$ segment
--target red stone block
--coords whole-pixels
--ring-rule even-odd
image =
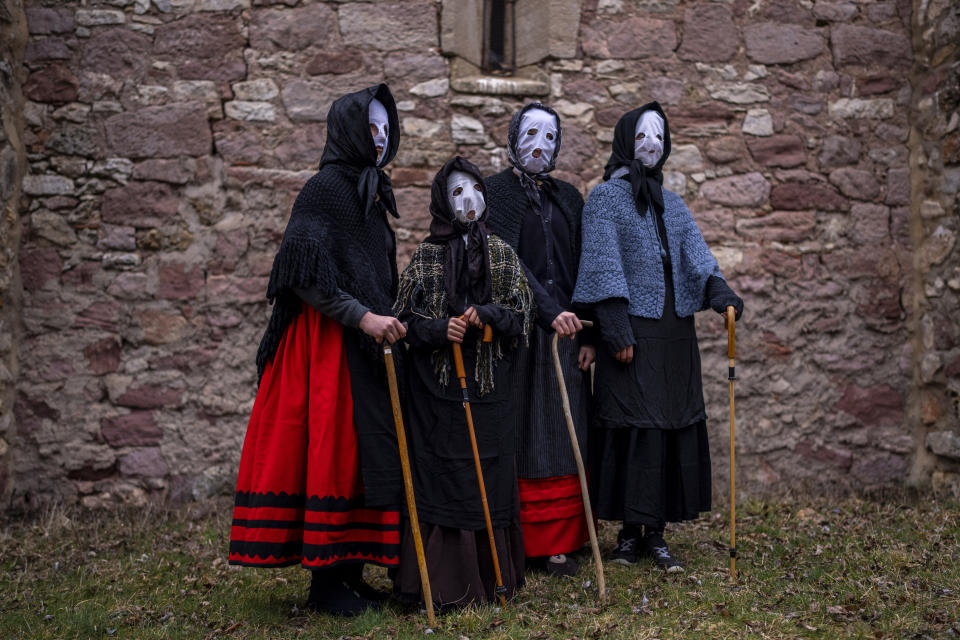
[[[852,384],[847,386],[842,397],[836,404],[836,408],[856,417],[861,423],[867,426],[887,425],[889,426],[898,425],[902,422],[904,402],[900,392],[887,385],[881,384],[868,387],[862,387]]]
[[[809,209],[827,211],[842,211],[850,208],[847,200],[839,194],[830,186],[818,184],[786,183],[774,186],[770,195],[770,203],[774,208],[788,210],[798,210]]]
[[[806,162],[806,148],[804,142],[799,136],[783,134],[767,137],[763,137],[749,140],[748,145],[751,154],[758,163],[768,166],[774,166],[786,168],[802,165]]]
[[[62,270],[62,261],[57,251],[52,248],[21,249],[20,258],[20,272],[24,289],[28,291],[34,291],[44,288],[47,283],[58,278]]]
[[[158,272],[157,297],[165,299],[175,299],[180,300],[200,297],[203,291],[204,283],[204,275],[201,265],[192,264],[176,261],[168,261],[160,264]]]
[[[243,22],[226,13],[204,13],[193,14],[157,27],[153,50],[153,54],[163,60],[171,62],[176,68],[178,77],[191,80],[204,79],[224,82],[245,79],[246,67],[242,53],[247,41],[241,30]]]
[[[833,27],[831,34],[831,41],[834,57],[834,62],[837,66],[856,65],[893,69],[909,68],[912,60],[912,47],[907,33],[889,31],[860,26],[843,24]]]
[[[871,172],[853,168],[846,167],[837,169],[830,173],[829,179],[845,196],[856,199],[869,201],[877,197],[880,191],[879,183]]]
[[[853,462],[853,454],[848,450],[834,447],[822,444],[818,444],[810,440],[806,439],[799,442],[795,448],[795,452],[799,453],[803,457],[828,464],[844,471],[849,470]]]
[[[335,49],[340,39],[336,11],[323,4],[311,4],[295,9],[260,9],[252,11],[249,26],[250,47],[256,50],[265,52],[282,51],[300,51],[312,45],[323,43]]]
[[[138,80],[144,77],[149,69],[153,59],[151,38],[143,34],[124,27],[117,27],[103,30],[96,30],[84,44],[81,62],[83,68],[96,71],[118,79]]]
[[[118,155],[137,159],[159,157],[198,156],[210,154],[212,147],[212,137],[207,121],[207,106],[201,103],[176,103],[167,105],[146,107],[137,111],[115,114],[104,121],[107,144],[111,152]]]
[[[355,49],[339,49],[337,50],[323,51],[317,54],[306,66],[305,71],[310,75],[343,74],[359,71],[363,66],[363,59],[360,51]]]
[[[84,348],[83,353],[87,360],[88,366],[92,373],[96,375],[101,375],[113,372],[117,370],[121,360],[120,356],[121,350],[119,338],[111,337],[99,340],[88,345]]]
[[[744,38],[748,57],[753,61],[765,64],[788,64],[817,57],[826,50],[826,41],[819,30],[806,28],[797,25],[774,22],[768,22],[745,26],[744,31]]]
[[[113,447],[142,446],[158,445],[163,437],[163,432],[156,424],[153,412],[149,411],[135,411],[128,414],[101,420],[101,434],[108,444]]]
[[[816,220],[815,212],[811,211],[775,211],[762,216],[741,219],[736,222],[737,233],[748,240],[764,242],[774,241],[781,242],[798,242],[812,238]]]
[[[151,384],[147,383],[136,387],[131,387],[115,400],[115,404],[127,407],[145,409],[151,409],[179,405],[181,401],[181,392],[167,388],[159,384]]]
[[[48,34],[72,32],[75,28],[74,13],[71,8],[62,8],[31,6],[24,9],[30,34]]]
[[[73,101],[77,99],[78,91],[78,83],[76,77],[66,66],[59,64],[53,64],[31,74],[23,87],[24,94],[33,101],[59,104]]]
[[[96,301],[90,304],[77,315],[74,326],[78,328],[94,328],[103,329],[109,331],[118,331],[122,309],[118,303],[112,300],[106,300],[104,301]]]
[[[157,182],[131,182],[125,186],[108,190],[104,195],[102,210],[103,222],[139,228],[147,228],[160,226],[171,221],[176,215],[180,200],[168,185]]]
[[[726,62],[736,54],[739,42],[739,34],[730,9],[723,5],[708,3],[699,3],[686,9],[684,15],[682,42],[677,53],[681,59],[697,62]]]
[[[671,55],[677,46],[676,29],[672,21],[641,17],[633,17],[627,18],[619,17],[615,19],[598,19],[589,24],[583,24],[581,28],[581,46],[586,55],[597,58],[614,58],[635,59]]]

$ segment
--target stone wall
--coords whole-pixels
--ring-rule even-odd
[[[462,93],[451,88],[451,62],[438,47],[443,1],[407,0],[371,3],[304,0],[29,0],[25,118],[30,174],[24,180],[22,368],[18,385],[15,499],[22,504],[58,497],[94,505],[113,500],[139,502],[153,495],[199,498],[231,488],[256,383],[253,356],[268,313],[263,297],[267,276],[295,194],[315,168],[324,140],[326,111],[335,96],[384,80],[391,85],[400,107],[403,136],[392,174],[400,210],[401,263],[427,231],[430,179],[454,152],[468,156],[488,172],[502,169],[508,117],[530,97]],[[739,327],[738,439],[742,485],[747,491],[808,484],[826,488],[901,482],[914,464],[917,483],[930,482],[921,407],[928,393],[939,394],[935,430],[957,429],[955,339],[955,280],[956,170],[919,160],[951,126],[938,162],[956,165],[956,83],[948,79],[941,32],[928,44],[929,17],[915,18],[911,2],[586,0],[580,14],[579,55],[537,64],[538,80],[513,86],[542,87],[564,120],[564,145],[556,174],[587,191],[598,182],[617,118],[627,109],[656,98],[669,115],[674,144],[665,183],[685,197],[732,284],[746,300],[747,311]],[[714,313],[698,319],[717,479],[723,478],[727,455],[725,333]],[[932,352],[941,360],[930,382],[922,382],[923,363]],[[944,256],[920,276],[919,266],[939,241]],[[927,12],[951,11],[947,2],[929,2]],[[930,347],[923,332],[929,322],[938,328]],[[954,92],[931,111],[924,101]],[[921,305],[929,285],[941,293]],[[455,83],[472,91],[485,83]]]
[[[19,259],[20,230],[19,217],[20,185],[27,168],[23,138],[24,126],[22,115],[24,101],[21,89],[25,76],[23,60],[27,37],[27,28],[22,3],[18,0],[1,0],[0,5],[0,123],[0,235],[0,504],[6,503],[12,490],[12,449],[17,444],[13,413],[18,371],[16,335],[19,331],[21,308],[21,286],[19,280]]]
[[[916,311],[911,348],[915,350],[913,377],[915,391],[910,408],[918,452],[911,471],[914,482],[925,482],[929,477],[937,491],[960,496],[960,426],[958,422],[960,394],[960,272],[955,246],[960,226],[958,199],[960,191],[960,57],[956,48],[960,35],[960,8],[954,3],[934,2],[918,5],[913,34],[915,57],[912,82],[914,89],[911,111],[910,157],[912,234],[916,248],[913,301]]]

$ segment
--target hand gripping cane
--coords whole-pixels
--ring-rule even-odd
[[[592,512],[584,464],[582,458],[573,420],[569,398],[558,350],[559,334],[554,333],[552,344],[553,359],[558,383],[561,395],[562,405],[579,477],[584,510],[595,566],[596,578],[600,602],[605,604],[607,597],[603,567]],[[594,324],[589,321],[581,320],[581,324],[585,327],[590,327]]]
[[[496,581],[496,593],[503,607],[506,603],[505,599],[506,589],[503,583],[487,497],[473,421],[470,403],[467,388],[466,375],[460,343],[453,342],[452,344],[456,373],[462,390],[463,402],[478,482],[489,540]],[[489,325],[484,327],[483,342],[492,342],[492,331]]]
[[[388,383],[396,429],[399,453],[410,522],[418,564],[428,621],[430,627],[436,627],[436,622],[422,538],[420,530],[415,500],[411,471],[397,383],[394,359],[391,345],[383,345]]]
[[[730,401],[729,406],[730,430],[730,564],[731,579],[735,581],[737,577],[736,566],[736,559],[737,555],[735,539],[736,525],[735,462],[735,407],[734,400],[735,364],[735,321],[736,311],[733,306],[727,306],[726,322],[728,333],[728,351],[729,365],[728,372]]]

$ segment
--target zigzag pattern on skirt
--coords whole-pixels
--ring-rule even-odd
[[[390,567],[397,565],[400,540],[400,512],[366,508],[362,496],[353,499],[331,496],[307,496],[300,494],[247,492],[239,491],[235,495],[234,513],[229,554],[229,564],[260,567],[283,567],[299,563],[308,568],[320,568],[344,561],[363,561]]]

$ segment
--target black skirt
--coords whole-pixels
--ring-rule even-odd
[[[591,480],[591,499],[596,517],[605,520],[622,521],[627,524],[660,528],[667,522],[676,522],[698,518],[700,513],[711,509],[711,463],[705,422],[701,421],[684,429],[595,429],[591,431],[590,454]]]
[[[632,363],[622,365],[605,349],[598,349],[595,384],[595,406],[590,433],[591,497],[597,518],[623,521],[627,524],[661,527],[666,523],[692,519],[711,508],[711,468],[702,385],[700,357],[693,316],[681,318],[676,315],[670,266],[666,264],[664,313],[659,320],[629,316],[636,343]]]

